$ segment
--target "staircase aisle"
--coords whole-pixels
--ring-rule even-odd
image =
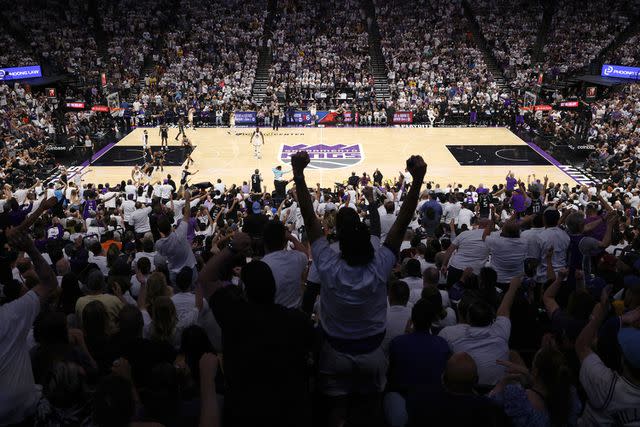
[[[542,22],[537,35],[532,54],[532,63],[537,64],[543,60],[543,50],[546,44],[549,31],[551,27],[553,15],[555,14],[555,0],[545,0],[543,6],[543,13]]]
[[[381,47],[381,36],[379,30],[375,8],[372,0],[362,0],[361,4],[366,13],[369,48],[370,64],[370,70],[374,80],[374,90],[377,103],[382,103],[391,98],[390,88],[387,76],[388,72],[385,59]]]
[[[263,25],[263,31],[262,44],[258,47],[259,53],[252,90],[252,100],[257,105],[262,105],[266,96],[266,90],[269,83],[269,74],[272,62],[273,55],[272,48],[267,46],[267,41],[271,39],[274,27],[274,21],[277,11],[277,0],[268,0],[267,9],[267,13]]]
[[[504,74],[504,71],[496,59],[491,48],[488,45],[476,18],[474,14],[471,6],[467,0],[463,0],[462,4],[465,16],[469,23],[469,28],[472,34],[476,48],[482,52],[485,63],[494,80],[501,91],[510,88]]]

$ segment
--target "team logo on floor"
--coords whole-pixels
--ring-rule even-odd
[[[348,145],[339,144],[337,145],[327,145],[323,144],[313,145],[297,144],[299,145],[283,145],[279,156],[281,161],[288,164],[291,162],[291,158],[297,151],[307,151],[311,160],[308,167],[311,169],[334,169],[347,167],[355,165],[361,162],[364,158],[363,151],[360,144]]]

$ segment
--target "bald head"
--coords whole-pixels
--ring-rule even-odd
[[[502,228],[502,236],[507,237],[518,237],[520,232],[520,230],[519,226],[515,220],[509,220],[504,223],[504,224]]]
[[[449,392],[460,393],[471,393],[473,388],[478,383],[478,375],[476,363],[468,353],[462,352],[452,354],[447,363],[443,377],[444,386]]]
[[[58,276],[63,276],[69,273],[71,270],[69,261],[65,258],[63,257],[56,262],[56,271]]]
[[[438,269],[435,267],[430,267],[426,269],[425,269],[423,273],[423,284],[425,287],[430,286],[437,286],[439,281],[440,274]]]
[[[482,218],[478,220],[478,227],[483,229],[487,227],[492,222],[488,219],[486,218]]]

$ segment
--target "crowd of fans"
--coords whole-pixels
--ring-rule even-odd
[[[631,37],[624,43],[619,46],[606,57],[603,62],[610,64],[616,64],[628,66],[633,66],[637,64],[637,60],[640,56],[640,35],[636,35]]]
[[[3,8],[4,18],[20,26],[24,34],[28,35],[29,46],[22,47],[39,61],[45,61],[57,69],[83,78],[89,75],[97,73],[97,46],[94,35],[94,24],[93,19],[88,13],[88,3],[75,0],[71,0],[64,3],[55,1],[32,9],[29,3],[19,3],[10,8]],[[22,51],[17,44],[13,50]]]
[[[630,21],[625,8],[626,2],[622,1],[609,2],[606,8],[602,8],[602,3],[597,1],[570,1],[557,3],[546,45],[543,47],[544,59],[542,66],[545,72],[555,77],[573,73],[589,65],[596,57],[600,51],[612,41],[616,35],[628,26]]]
[[[538,32],[542,22],[543,8],[542,2],[520,1],[484,0],[472,2],[474,13],[489,47],[501,67],[514,90],[528,90],[536,84],[537,74],[533,71],[532,55]]]
[[[394,111],[413,110],[416,123],[501,125],[514,115],[510,109],[521,102],[520,95],[534,86],[538,75],[530,57],[543,14],[540,2],[505,2],[489,0],[471,4],[487,43],[505,72],[509,86],[500,88],[488,71],[481,52],[474,43],[460,1],[407,3],[393,0],[374,1],[377,25],[357,0],[312,4],[295,1],[279,2],[274,28],[264,32],[267,2],[253,2],[249,5],[230,0],[203,8],[199,2],[162,3],[156,8],[148,1],[123,0],[98,4],[95,14],[86,2],[70,1],[67,7],[42,7],[35,13],[28,13],[26,3],[4,11],[4,18],[18,23],[29,37],[30,46],[22,46],[9,35],[2,34],[6,63],[23,64],[29,58],[49,62],[79,79],[80,90],[66,94],[93,103],[106,104],[105,94],[117,91],[125,105],[126,130],[132,125],[177,124],[180,117],[204,125],[230,125],[235,110],[257,111],[259,124],[270,125],[277,119],[287,123],[287,111],[336,109],[358,113],[359,125],[389,124]],[[597,2],[564,2],[556,7],[542,68],[557,76],[587,65],[628,23],[628,10],[620,1],[612,5],[608,17]],[[369,53],[369,34],[374,26],[379,27],[383,55],[387,63],[391,98],[382,103],[376,102]],[[254,103],[252,89],[259,51],[264,46],[272,57],[267,95],[261,106]],[[633,38],[615,53],[629,63],[634,54]],[[290,22],[295,22],[299,31],[288,31]],[[54,22],[44,27],[41,22]]]
[[[640,402],[640,180],[638,176],[640,98],[636,85],[612,91],[585,111],[531,112],[541,131],[565,139],[582,132],[596,148],[585,166],[602,174],[602,184],[585,186],[549,182],[546,177],[517,177],[505,170],[505,181],[467,186],[429,182],[425,160],[413,155],[397,177],[354,172],[333,189],[305,181],[306,152],[294,155],[290,172],[275,168],[272,192],[258,170],[244,182],[191,186],[188,166],[178,178],[157,171],[149,180],[135,174],[119,183],[87,183],[79,173],[61,168],[55,180],[38,181],[37,174],[56,165],[42,142],[64,134],[82,144],[100,129],[118,127],[110,114],[61,112],[59,99],[34,92],[28,86],[1,84],[0,88],[0,414],[0,425],[122,426],[155,423],[163,425],[370,426],[481,425],[485,426],[637,425]],[[3,13],[34,35],[22,54],[0,51],[0,59],[17,65],[37,56],[81,78],[87,99],[103,102],[99,73],[108,73],[107,92],[118,91],[128,103],[126,125],[166,122],[232,124],[235,109],[256,109],[250,95],[260,47],[274,55],[267,100],[260,112],[262,120],[288,117],[279,107],[356,109],[372,124],[384,124],[387,112],[408,109],[432,123],[463,113],[470,124],[513,124],[520,116],[508,90],[497,87],[470,35],[459,2],[375,0],[392,99],[377,106],[369,67],[367,14],[358,2],[284,2],[272,38],[262,40],[265,3],[230,0],[218,5],[187,1],[149,14],[152,2],[123,0],[97,5],[101,23],[95,23],[88,2],[68,1],[59,9],[48,7],[29,14],[21,3]],[[558,2],[544,64],[564,74],[585,66],[628,22],[615,3],[606,13],[593,2]],[[473,4],[482,30],[514,86],[527,85],[531,46],[540,6],[489,0]],[[610,55],[627,63],[637,56],[633,38]],[[0,47],[17,42],[3,33]]]
[[[481,53],[473,43],[460,2],[449,2],[423,1],[416,4],[398,1],[376,1],[376,8],[382,40],[382,51],[387,61],[388,77],[391,93],[391,105],[398,110],[410,110],[437,120],[446,120],[449,116],[464,115],[468,122],[477,123],[479,114],[501,110],[507,107],[504,102],[510,97],[508,92],[501,92],[486,67]]]
[[[286,100],[288,105],[295,107],[305,107],[315,103],[318,109],[327,109],[344,104],[348,105],[361,104],[371,100],[373,81],[370,74],[366,14],[359,1],[355,0],[320,2],[308,2],[291,0],[283,3],[272,38],[273,62],[270,72],[270,84],[267,92],[270,101]],[[291,31],[292,25],[298,30]]]
[[[274,171],[276,190],[267,193],[259,170],[241,185],[220,182],[204,189],[188,185],[188,172],[180,179],[156,174],[151,181],[92,185],[62,170],[58,182],[5,186],[0,201],[2,304],[0,308],[0,420],[6,424],[117,426],[149,421],[167,425],[392,425],[614,425],[633,425],[640,402],[640,282],[637,210],[640,205],[640,185],[634,166],[613,164],[610,178],[602,185],[572,186],[533,176],[521,181],[508,172],[503,184],[468,186],[428,182],[427,166],[420,156],[411,157],[399,177],[353,173],[337,188],[321,188],[305,181],[306,152],[292,158],[292,172]]]

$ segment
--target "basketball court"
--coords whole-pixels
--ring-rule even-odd
[[[199,172],[192,178],[191,183],[220,180],[227,185],[248,181],[255,168],[260,169],[268,192],[273,188],[272,168],[281,164],[284,170],[290,170],[290,156],[298,150],[308,150],[312,159],[307,175],[307,181],[310,186],[320,183],[323,188],[331,187],[337,182],[344,183],[353,170],[360,176],[363,172],[372,173],[377,168],[382,172],[385,181],[398,176],[410,154],[421,154],[429,165],[426,180],[444,185],[458,183],[465,185],[503,183],[509,169],[525,182],[529,174],[541,179],[547,174],[550,182],[575,184],[577,180],[549,155],[533,145],[529,145],[505,128],[284,128],[276,132],[266,128],[262,129],[265,141],[260,160],[254,158],[253,147],[250,141],[253,128],[201,128],[185,130],[195,148],[191,156],[195,162],[189,170]],[[117,183],[130,178],[133,165],[143,165],[141,139],[142,129],[136,129],[120,141],[97,154],[84,181]],[[153,181],[170,175],[178,181],[188,152],[174,139],[178,130],[171,127],[169,135],[170,148],[167,153],[163,172],[154,171]],[[148,129],[152,151],[160,149],[160,136],[157,128]],[[284,177],[292,177],[291,172]]]

